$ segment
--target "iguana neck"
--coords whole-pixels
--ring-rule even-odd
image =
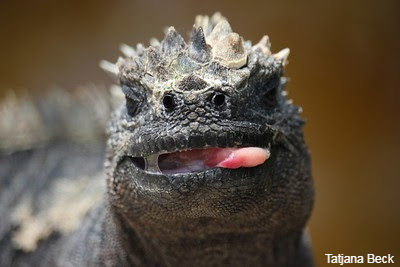
[[[117,223],[119,229],[118,234],[120,238],[124,242],[123,246],[127,256],[133,264],[139,262],[145,266],[304,266],[297,263],[304,262],[304,254],[298,252],[303,249],[302,236],[302,230],[284,234],[278,234],[263,230],[258,230],[246,231],[245,227],[242,231],[238,230],[224,232],[220,225],[221,232],[207,233],[202,233],[191,227],[183,227],[178,222],[174,227],[165,224],[158,228],[152,228],[136,225],[127,232],[126,224]],[[199,224],[211,224],[209,228],[212,229],[216,227],[215,222],[204,220]],[[138,247],[144,249],[139,252]],[[130,235],[126,235],[129,231]]]
[[[205,236],[201,238],[193,239],[164,240],[154,239],[147,239],[150,255],[155,255],[169,266],[266,266],[266,264],[273,266],[288,266],[295,257],[298,246],[299,237],[297,235],[286,239],[271,237],[262,233],[249,233],[245,234],[226,234],[209,236]]]

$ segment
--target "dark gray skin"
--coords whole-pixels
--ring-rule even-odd
[[[286,58],[285,53],[270,54],[268,42],[253,46],[231,32],[224,18],[216,15],[210,19],[203,17],[194,28],[190,42],[186,44],[183,39],[173,28],[169,29],[164,40],[147,48],[138,47],[134,54],[117,62],[121,88],[126,97],[126,103],[114,112],[108,131],[109,135],[106,155],[107,196],[83,220],[79,229],[69,235],[54,235],[41,243],[36,252],[25,254],[21,252],[4,253],[0,244],[0,257],[21,266],[28,262],[51,266],[314,266],[304,229],[313,207],[313,184],[310,172],[310,157],[301,132],[304,124],[299,115],[299,108],[287,101],[284,91],[285,80],[282,76]],[[271,155],[263,164],[250,168],[226,169],[217,167],[191,172],[165,174],[161,166],[154,166],[158,155],[193,149],[215,148],[256,147],[269,148]]]

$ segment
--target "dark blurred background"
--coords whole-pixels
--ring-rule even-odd
[[[98,63],[102,58],[114,62],[120,54],[118,47],[120,43],[135,44],[140,41],[147,45],[151,37],[162,38],[164,26],[174,25],[184,36],[190,32],[195,14],[212,14],[218,10],[229,19],[234,30],[255,43],[265,34],[269,35],[274,53],[287,46],[291,48],[290,62],[286,73],[290,80],[288,90],[295,103],[303,106],[307,122],[305,134],[313,156],[313,171],[316,187],[316,205],[309,225],[316,258],[320,266],[327,266],[325,253],[364,256],[370,253],[377,255],[395,254],[395,263],[400,264],[400,210],[399,206],[400,186],[400,104],[400,77],[399,72],[400,56],[397,50],[400,46],[400,0],[369,1],[365,0],[305,1],[257,1],[249,0],[238,3],[231,1],[164,1],[160,0],[124,1],[99,0],[95,1],[40,0],[36,1],[3,1],[0,5],[0,95],[9,89],[39,92],[57,87],[69,89],[90,83],[110,85],[113,81],[99,69]]]

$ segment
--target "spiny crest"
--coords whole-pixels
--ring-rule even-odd
[[[205,63],[210,61],[210,52],[211,48],[206,42],[204,34],[202,27],[193,27],[191,38],[188,50],[189,57],[201,63]]]
[[[212,29],[209,33],[206,38],[207,42],[212,46],[212,51],[213,59],[218,62],[222,65],[230,68],[237,69],[242,67],[246,65],[247,59],[247,51],[245,50],[243,38],[236,33],[233,32],[231,27],[227,20],[218,13],[209,20],[205,19],[202,21],[208,21],[207,29]]]
[[[145,77],[151,75],[152,79],[164,81],[175,78],[177,73],[183,76],[201,69],[203,69],[212,76],[216,68],[225,69],[229,72],[245,68],[245,67],[252,68],[253,64],[260,59],[266,63],[266,57],[281,62],[282,67],[286,64],[289,53],[289,49],[285,49],[273,55],[270,50],[271,46],[268,36],[263,36],[258,43],[251,47],[251,42],[245,42],[241,36],[233,31],[227,20],[220,13],[216,13],[212,16],[197,16],[194,25],[189,42],[187,44],[180,34],[172,26],[166,31],[165,38],[160,42],[155,39],[151,39],[151,47],[145,48],[142,44],[138,44],[135,49],[126,45],[121,45],[121,50],[125,54],[126,58],[118,60],[116,66],[103,61],[100,66],[107,71],[114,74],[117,72],[121,79],[145,79]]]
[[[179,53],[185,48],[186,44],[184,40],[180,34],[176,31],[174,27],[170,27],[168,30],[164,39],[161,43],[161,50],[164,55],[169,56],[175,55]]]

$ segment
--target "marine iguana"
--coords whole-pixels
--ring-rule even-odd
[[[266,35],[255,45],[233,32],[227,20],[218,13],[211,17],[197,16],[188,44],[172,26],[162,41],[152,40],[148,49],[139,44],[135,49],[123,46],[126,57],[119,59],[116,65],[104,64],[105,68],[117,74],[126,102],[114,111],[108,129],[105,172],[101,168],[103,145],[84,145],[57,139],[39,147],[1,156],[0,197],[0,256],[1,266],[313,266],[312,254],[304,229],[313,207],[313,184],[310,172],[310,157],[301,132],[305,121],[299,116],[300,108],[295,106],[287,99],[285,89],[286,79],[282,77],[289,50],[271,54],[269,40]],[[101,180],[106,177],[106,194],[102,195]]]

